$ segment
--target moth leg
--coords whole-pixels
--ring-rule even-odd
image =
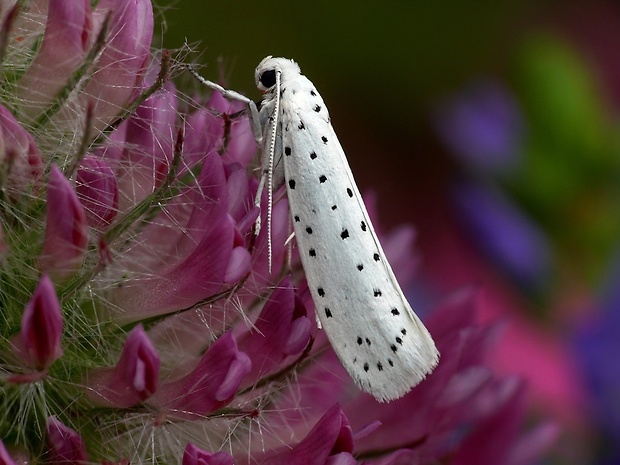
[[[189,72],[200,82],[204,85],[212,89],[219,91],[226,98],[242,102],[247,105],[250,112],[250,118],[251,128],[253,135],[258,147],[262,150],[263,146],[263,132],[260,121],[259,113],[256,105],[254,101],[235,91],[227,89],[216,83],[208,80],[201,76],[190,63],[188,67]],[[263,166],[261,169],[261,176],[254,202],[254,205],[260,209],[261,200],[262,194],[268,174]],[[255,222],[254,233],[257,237],[261,228],[261,218],[260,213]]]
[[[262,139],[263,141],[262,128],[260,122],[259,113],[255,102],[247,97],[233,90],[229,90],[214,82],[208,80],[203,77],[194,69],[192,65],[188,65],[189,72],[200,82],[210,88],[219,91],[226,98],[233,100],[239,101],[246,104],[250,111],[250,119],[252,132],[258,146],[262,148]]]

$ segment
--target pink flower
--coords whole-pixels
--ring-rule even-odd
[[[239,347],[248,354],[252,362],[252,370],[249,377],[250,382],[256,382],[280,365],[286,357],[297,355],[306,347],[310,339],[312,325],[307,316],[305,307],[301,301],[296,295],[288,277],[276,287],[266,303],[252,328],[239,339]]]
[[[225,405],[230,403],[243,379],[251,369],[251,361],[245,353],[238,351],[236,342],[231,333],[227,333],[217,339],[189,374],[175,381],[168,382],[161,387],[149,403],[165,409],[168,413],[168,417],[175,418],[196,419],[213,412]]]
[[[157,353],[141,325],[137,325],[129,334],[122,351],[120,359],[115,367],[91,372],[86,383],[93,389],[88,392],[93,401],[99,405],[129,408],[145,400],[154,394],[158,387],[160,366],[160,361]]]

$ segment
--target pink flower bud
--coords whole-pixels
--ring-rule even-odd
[[[21,331],[15,342],[18,355],[29,366],[41,370],[45,370],[57,359],[61,356],[63,352],[60,344],[63,330],[63,319],[60,305],[52,282],[47,276],[43,274],[31,299],[26,305],[22,319]]]
[[[51,463],[73,464],[77,465],[87,462],[88,458],[84,442],[81,437],[77,432],[61,423],[56,417],[52,416],[47,419],[47,437],[48,451],[46,455],[46,462]]]
[[[233,465],[233,459],[231,455],[226,452],[222,451],[215,453],[209,452],[199,448],[191,443],[188,443],[185,449],[182,461],[182,465]]]
[[[27,104],[20,106],[26,117],[35,118],[46,109],[68,83],[72,75],[83,62],[93,41],[93,27],[89,0],[49,0],[48,12],[45,32],[41,46],[32,64],[18,83],[20,94]]]
[[[90,387],[89,394],[93,401],[100,405],[128,408],[133,406],[149,397],[157,390],[159,376],[160,360],[156,351],[141,325],[137,325],[129,334],[118,363],[113,369],[105,369],[89,374],[87,383]]]
[[[102,55],[96,63],[97,69],[84,90],[90,104],[94,105],[93,112],[96,117],[93,130],[100,130],[112,121],[130,101],[134,99],[139,91],[147,67],[153,31],[153,14],[151,0],[100,0],[93,12],[95,24],[101,24],[108,13],[112,15]]]
[[[25,192],[40,180],[43,170],[42,156],[32,136],[19,123],[8,109],[0,104],[0,167],[5,177],[4,188],[15,196]]]
[[[88,225],[98,230],[102,230],[106,229],[116,216],[118,205],[118,188],[116,178],[113,171],[105,161],[101,160],[94,156],[88,155],[83,160],[80,167],[77,172],[76,192],[79,199],[84,207]]]
[[[47,202],[46,225],[45,238],[42,251],[38,261],[41,270],[51,275],[56,279],[61,280],[72,275],[81,265],[89,240],[86,216],[76,194],[73,190],[70,183],[56,166],[52,165],[49,178],[46,198]]]

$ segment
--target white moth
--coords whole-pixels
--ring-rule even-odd
[[[439,355],[430,334],[408,304],[381,247],[341,146],[333,129],[325,103],[310,80],[301,74],[299,66],[292,60],[269,57],[262,60],[255,71],[256,85],[264,95],[259,113],[253,101],[235,92],[203,79],[193,72],[203,83],[222,92],[227,97],[243,101],[249,106],[254,134],[261,149],[263,174],[257,198],[259,204],[262,186],[267,182],[269,191],[268,228],[270,224],[272,192],[285,182],[297,245],[318,319],[343,366],[361,389],[383,402],[401,397],[422,380],[437,365]]]

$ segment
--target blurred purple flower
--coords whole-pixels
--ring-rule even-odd
[[[575,347],[575,353],[578,358],[588,386],[590,390],[590,412],[600,427],[604,445],[600,452],[599,463],[617,463],[620,459],[620,446],[617,441],[620,436],[620,405],[618,401],[620,393],[620,372],[617,361],[617,355],[620,350],[620,340],[618,336],[620,332],[620,254],[616,253],[606,284],[599,302],[599,312],[593,314],[583,321],[577,328],[574,341]]]
[[[543,230],[498,191],[466,181],[462,181],[454,186],[451,195],[457,210],[458,218],[462,221],[473,240],[484,252],[518,282],[532,289],[538,289],[549,277],[551,270],[551,248]]]
[[[460,158],[465,164],[473,169],[493,173],[505,173],[515,168],[519,164],[524,135],[524,121],[518,104],[510,92],[499,82],[489,79],[482,79],[473,83],[462,92],[439,104],[434,114],[435,126],[444,143],[448,146],[452,154]]]

